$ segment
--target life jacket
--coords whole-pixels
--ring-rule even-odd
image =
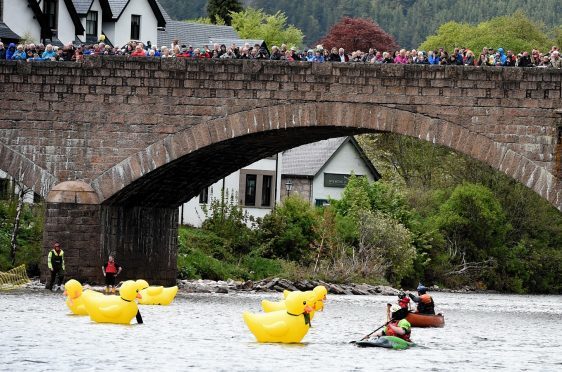
[[[384,331],[384,335],[389,336],[394,336],[402,339],[406,341],[411,342],[410,339],[411,330],[410,329],[409,322],[408,322],[404,319],[405,320],[398,321],[394,321],[390,323],[385,327]],[[390,326],[389,328],[390,325],[402,328],[405,332],[405,334],[401,335],[394,332],[394,331]]]
[[[54,270],[58,270],[63,269],[64,263],[64,253],[61,249],[57,255],[57,253],[53,248],[50,253],[50,263],[49,268],[51,268]]]
[[[117,268],[115,262],[109,262],[108,260],[108,262],[105,269],[106,273],[115,273],[117,272]]]
[[[431,296],[427,294],[423,294],[418,298],[420,299],[417,305],[417,309],[419,313],[426,314],[435,314],[434,308],[434,304],[433,300]]]
[[[399,306],[402,308],[408,308],[409,303],[411,298],[405,297],[398,301]]]

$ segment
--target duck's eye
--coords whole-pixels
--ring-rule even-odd
[[[306,305],[308,303],[305,301],[303,301],[303,305]]]

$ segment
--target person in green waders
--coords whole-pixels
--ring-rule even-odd
[[[48,255],[48,267],[50,271],[51,275],[50,281],[46,282],[46,289],[53,290],[53,286],[57,280],[55,290],[59,289],[64,279],[65,264],[64,255],[64,251],[60,248],[60,243],[56,242],[53,248]]]

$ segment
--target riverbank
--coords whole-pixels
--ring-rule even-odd
[[[186,293],[218,293],[225,294],[235,292],[283,292],[284,290],[297,291],[295,290],[306,291],[311,290],[315,287],[321,285],[326,287],[329,294],[340,295],[374,295],[397,296],[400,290],[389,286],[351,283],[347,284],[339,284],[329,283],[319,280],[306,280],[290,281],[286,279],[278,278],[266,279],[254,282],[250,280],[244,281],[238,281],[230,279],[226,281],[202,280],[177,280],[177,284],[180,290]],[[445,289],[434,286],[429,288],[429,291],[434,292],[465,293],[493,293],[490,291],[477,291],[471,288],[467,287],[460,289]],[[24,285],[24,288],[35,289],[44,289],[45,285],[37,279],[33,279],[30,283]],[[98,291],[103,292],[104,286],[88,286],[88,288]]]

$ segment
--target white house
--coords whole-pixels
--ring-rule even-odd
[[[67,0],[0,0],[1,15],[2,21],[7,27],[21,39],[28,38],[35,42],[43,42],[58,45],[65,43],[75,41],[76,35],[85,32],[72,2]]]
[[[275,205],[289,195],[297,194],[318,206],[325,205],[331,199],[339,199],[350,175],[366,176],[371,182],[382,178],[353,137],[343,137],[325,140],[291,149],[275,157],[263,159],[227,176],[222,180],[203,190],[199,196],[184,204],[180,209],[180,223],[200,227],[205,218],[202,207],[210,204],[213,199],[221,199],[223,190],[227,196],[233,195],[245,212],[254,217],[262,217],[269,213]]]
[[[200,227],[205,219],[203,205],[209,206],[213,200],[220,200],[224,197],[227,203],[232,196],[237,204],[243,207],[244,211],[255,218],[262,217],[269,213],[280,199],[280,195],[278,186],[280,181],[280,174],[278,170],[280,164],[281,154],[272,157],[260,160],[229,175],[223,179],[202,190],[199,196],[190,200],[180,208],[180,223]]]
[[[0,38],[16,43],[19,39],[28,38],[35,42],[49,43],[60,46],[71,42],[90,43],[97,41],[100,34],[104,34],[112,45],[121,46],[132,40],[151,41],[156,44],[159,28],[164,29],[166,23],[156,0],[0,0]]]
[[[283,158],[281,186],[282,199],[290,194],[296,193],[317,206],[327,205],[330,199],[340,199],[343,191],[351,174],[367,177],[370,182],[379,180],[381,176],[370,161],[356,140],[352,137],[334,138],[294,148],[283,153]]]
[[[164,29],[166,25],[166,21],[162,13],[156,0],[105,0],[109,6],[111,14],[111,18],[103,18],[102,28],[104,36],[115,46],[123,46],[131,40],[139,40],[145,42],[150,41],[155,46],[158,38],[158,29]]]

